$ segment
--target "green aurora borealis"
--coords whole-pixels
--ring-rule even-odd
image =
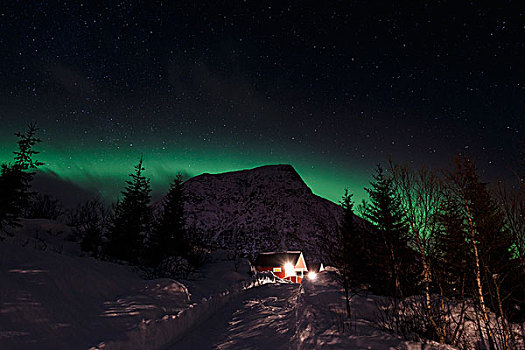
[[[84,189],[83,197],[96,191],[109,202],[115,200],[142,154],[147,176],[151,178],[154,200],[167,190],[168,184],[179,170],[185,177],[251,168],[271,164],[291,164],[314,193],[337,203],[348,187],[357,204],[367,197],[365,190],[378,162],[385,164],[388,159],[416,167],[449,168],[455,154],[475,159],[484,181],[513,180],[522,163],[525,101],[523,27],[518,1],[490,9],[477,3],[407,2],[379,9],[367,2],[345,1],[330,4],[277,2],[189,2],[123,1],[115,4],[92,2],[5,1],[0,22],[2,49],[0,69],[0,162],[10,162],[16,147],[15,132],[24,130],[27,122],[37,121],[42,141],[37,147],[38,159],[46,163],[39,188],[76,198],[74,184]],[[442,16],[452,10],[457,16]]]
[[[363,187],[367,185],[373,168],[324,160],[306,156],[298,150],[287,152],[266,152],[262,147],[258,149],[243,147],[236,150],[214,145],[195,145],[183,144],[170,146],[169,143],[161,147],[153,140],[141,140],[140,145],[128,140],[126,146],[107,147],[101,142],[84,138],[73,141],[74,137],[66,132],[61,132],[60,140],[56,141],[47,128],[43,138],[41,129],[38,136],[44,141],[35,148],[39,153],[36,158],[46,164],[40,169],[45,173],[53,173],[61,179],[71,182],[85,189],[97,192],[108,201],[115,201],[142,153],[147,176],[151,178],[154,199],[163,194],[176,173],[180,171],[188,178],[204,173],[218,173],[252,168],[269,164],[291,164],[314,193],[337,203],[340,199],[346,187],[355,195],[356,202],[360,202],[366,196]],[[16,136],[2,129],[0,148],[0,162],[11,162],[13,152],[16,148]],[[22,124],[12,132],[23,129]]]

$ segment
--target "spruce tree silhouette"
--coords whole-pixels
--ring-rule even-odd
[[[396,195],[391,177],[385,175],[382,167],[378,165],[370,188],[364,188],[368,193],[370,198],[370,202],[366,207],[365,214],[365,218],[375,225],[375,229],[379,234],[383,244],[376,250],[377,256],[375,261],[379,269],[387,272],[388,279],[383,291],[385,294],[393,294],[396,296],[403,296],[403,267],[406,263],[410,250],[408,246],[408,230],[406,225],[403,220],[399,200]],[[380,265],[384,262],[384,266]]]
[[[34,136],[38,130],[36,123],[29,123],[25,133],[18,132],[14,134],[20,139],[17,142],[18,146],[18,150],[14,152],[14,163],[2,164],[0,171],[0,231],[5,231],[8,226],[15,227],[20,225],[19,218],[22,212],[28,205],[31,197],[34,193],[30,191],[31,183],[35,173],[31,170],[45,164],[32,158],[40,152],[34,151],[34,146],[42,141]]]
[[[351,310],[350,306],[351,294],[351,280],[357,277],[353,274],[357,269],[357,260],[358,254],[362,252],[359,248],[361,246],[360,241],[359,233],[356,226],[354,218],[352,194],[346,189],[344,194],[340,203],[343,210],[343,219],[338,231],[335,249],[337,255],[335,260],[340,272],[339,277],[339,282],[343,288],[345,299],[345,305],[348,319],[351,317]]]
[[[189,246],[184,214],[184,208],[185,196],[181,174],[178,174],[170,185],[168,193],[165,197],[162,210],[153,230],[150,240],[150,255],[149,259],[151,265],[156,265],[166,258],[172,256],[181,256],[187,258],[189,253]]]
[[[128,261],[134,264],[142,262],[146,252],[145,247],[145,242],[151,228],[152,218],[151,208],[149,207],[151,195],[150,180],[143,175],[143,156],[135,168],[135,172],[129,175],[132,179],[125,182],[127,185],[122,193],[123,198],[116,203],[109,230],[109,240],[107,246],[107,254],[115,258]]]

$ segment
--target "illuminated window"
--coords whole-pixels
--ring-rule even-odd
[[[281,268],[279,267],[275,268],[273,268],[273,272],[281,272]]]

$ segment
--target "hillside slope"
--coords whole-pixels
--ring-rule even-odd
[[[341,208],[332,202],[314,194],[291,165],[269,165],[252,169],[218,174],[203,174],[190,179],[183,185],[189,198],[185,208],[188,226],[204,234],[209,242],[223,244],[228,241],[228,236],[239,233],[245,237],[248,244],[255,250],[273,250],[302,249],[311,260],[319,260],[322,254],[321,249],[327,237],[332,237],[336,229],[341,216]]]

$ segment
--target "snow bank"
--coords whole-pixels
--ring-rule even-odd
[[[71,227],[57,221],[45,219],[20,219],[21,226],[11,229],[10,232],[6,237],[6,242],[16,245],[44,251],[49,251],[61,254],[76,256],[83,255],[77,242],[73,242],[74,234]]]
[[[272,273],[267,271],[260,273],[255,273],[253,277],[248,280],[242,280],[238,281],[225,290],[207,297],[203,297],[200,302],[192,304],[189,308],[183,310],[175,314],[167,315],[160,319],[144,321],[137,327],[127,332],[125,338],[101,343],[93,349],[115,350],[134,349],[154,349],[165,348],[174,343],[186,333],[206,319],[210,318],[214,314],[233,298],[238,297],[242,291],[258,286],[269,283],[290,283],[277,277]]]
[[[0,243],[0,349],[97,349],[153,349],[166,347],[189,329],[218,310],[227,302],[243,290],[267,283],[285,283],[270,273],[258,274],[250,278],[248,264],[241,265],[242,272],[235,272],[231,261],[220,259],[204,266],[196,280],[179,282],[169,279],[143,280],[133,267],[105,262],[82,256],[77,244],[69,240],[71,232],[69,227],[49,220],[23,220],[23,226],[15,231],[13,236]]]
[[[6,242],[1,242],[0,250],[0,349],[86,349],[104,340],[117,339],[129,329],[140,323],[142,319],[150,319],[159,318],[166,314],[173,314],[188,307],[189,295],[186,287],[181,283],[167,279],[146,281],[140,278],[130,267],[99,261],[93,259],[72,256],[20,246]]]
[[[315,280],[304,279],[302,284],[297,302],[296,313],[296,332],[292,340],[294,349],[414,349],[454,349],[434,342],[422,343],[407,341],[381,330],[376,326],[377,308],[377,301],[381,298],[376,296],[354,296],[351,302],[352,318],[348,320],[344,304],[344,298],[340,288],[335,279],[335,271],[325,270],[317,275]]]

